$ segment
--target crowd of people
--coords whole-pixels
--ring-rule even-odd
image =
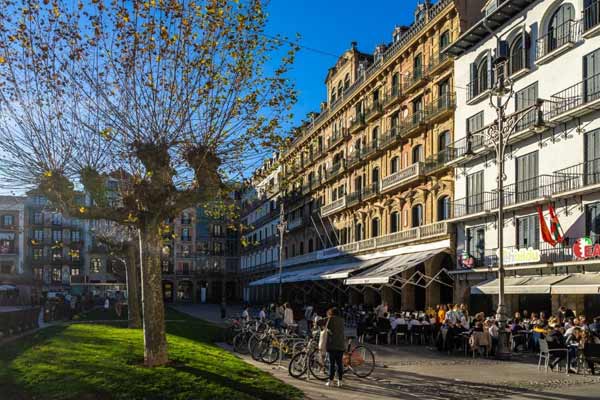
[[[393,311],[387,302],[383,302],[374,308],[364,305],[336,307],[348,327],[356,328],[356,334],[359,340],[366,342],[396,344],[401,340],[433,345],[440,351],[453,353],[457,351],[472,352],[490,356],[497,355],[501,326],[495,315],[487,316],[482,312],[471,315],[466,304],[441,304],[423,311]],[[505,327],[511,352],[529,351],[539,352],[541,340],[550,350],[562,349],[566,351],[550,351],[550,368],[554,369],[567,357],[571,362],[575,362],[577,353],[590,344],[600,344],[600,317],[596,317],[593,321],[588,321],[585,316],[578,316],[570,309],[563,306],[553,315],[549,315],[545,312],[529,312],[525,310],[515,313],[506,323]],[[325,313],[310,305],[305,305],[300,312],[298,307],[295,313],[289,302],[281,305],[274,304],[260,309],[256,318],[263,320],[272,320],[277,327],[297,327],[297,321],[304,320],[309,331]],[[245,307],[243,316],[247,321],[251,318],[249,308]],[[594,361],[587,360],[588,367],[594,374]]]

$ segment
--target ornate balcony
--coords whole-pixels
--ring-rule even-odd
[[[383,111],[383,107],[379,101],[375,101],[367,111],[365,117],[367,122],[371,122],[375,120],[382,115]]]
[[[322,207],[321,208],[321,216],[325,217],[343,209],[346,207],[346,198],[347,197],[343,196],[342,197]]]
[[[365,119],[363,114],[359,114],[357,115],[351,119],[349,130],[351,134],[352,134],[366,127],[366,124]]]
[[[381,192],[383,193],[393,189],[395,189],[422,177],[424,174],[423,163],[417,162],[406,168],[405,168],[382,179],[381,184]]]
[[[551,30],[545,35],[541,37],[537,40],[537,45],[536,62],[539,64],[544,64],[552,60],[575,46],[575,45],[581,38],[582,25],[580,20],[567,20],[567,21]]]

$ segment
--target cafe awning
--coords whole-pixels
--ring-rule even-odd
[[[345,279],[353,273],[359,271],[386,261],[389,257],[378,258],[365,260],[353,258],[354,259],[343,259],[336,262],[332,260],[325,262],[310,264],[304,267],[295,268],[292,270],[284,270],[281,276],[282,283],[291,283],[322,280]],[[250,286],[259,286],[273,284],[279,284],[280,278],[278,273],[249,283]]]
[[[550,276],[532,276],[510,277],[506,277],[504,281],[505,289],[505,294],[551,294],[553,286],[554,285],[566,279],[569,275],[561,275],[557,276],[554,275]],[[474,286],[470,289],[472,294],[499,294],[499,286],[498,278],[493,279]]]
[[[380,266],[376,267],[345,280],[346,285],[374,285],[387,284],[391,283],[392,279],[403,272],[409,270],[426,261],[445,250],[446,249],[435,249],[435,250],[410,253],[398,255],[391,258]]]
[[[552,286],[551,291],[552,294],[600,294],[600,273],[588,273],[584,274],[571,274],[565,279]]]

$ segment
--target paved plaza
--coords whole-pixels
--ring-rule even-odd
[[[426,346],[370,346],[376,354],[377,366],[371,377],[367,379],[359,379],[348,375],[343,389],[332,389],[325,387],[324,383],[316,380],[299,380],[289,377],[285,362],[280,366],[270,366],[253,360],[248,356],[242,356],[246,361],[303,390],[308,399],[341,399],[347,400],[370,399],[376,400],[391,399],[449,399],[453,400],[508,399],[598,399],[600,395],[600,376],[579,375],[538,371],[535,358],[531,355],[515,357],[513,361],[505,362],[488,359],[442,354]],[[220,322],[219,307],[210,305],[177,306],[180,311],[216,322]],[[230,315],[239,314],[239,307],[230,307],[228,311]]]

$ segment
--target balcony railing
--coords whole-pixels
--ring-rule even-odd
[[[454,109],[456,104],[454,94],[447,94],[433,100],[427,107],[426,117],[427,121],[437,117],[445,112],[450,111]]]
[[[349,194],[346,197],[346,207],[350,207],[360,202],[368,199],[374,196],[379,193],[379,184],[376,182]]]
[[[566,22],[552,29],[545,35],[537,39],[537,47],[536,60],[541,60],[553,53],[573,45],[580,40],[581,34],[581,21],[567,20]]]
[[[600,100],[600,74],[596,74],[551,96],[550,99],[545,101],[543,107],[543,111],[544,121],[560,120],[563,117],[569,117],[570,111],[578,111],[581,107],[593,102]]]
[[[559,245],[554,247],[545,242],[540,242],[525,246],[504,246],[505,257],[504,266],[510,266],[520,264],[545,264],[559,262],[571,261],[574,259],[572,247],[567,245],[563,246]],[[474,260],[474,264],[467,268],[463,265],[459,264],[459,269],[483,268],[494,268],[498,266],[498,255],[499,253],[497,248],[491,249],[482,249],[476,250],[475,254],[469,254]],[[539,261],[536,256],[529,261],[514,262],[505,256],[516,251],[530,248],[539,252]]]
[[[600,0],[593,0],[584,10],[583,15],[583,29],[585,33],[589,32],[600,25]]]
[[[407,92],[416,87],[420,83],[422,82],[426,74],[427,70],[426,66],[422,66],[422,67],[414,69],[411,73],[404,75],[403,83],[403,87]]]
[[[399,131],[397,127],[391,127],[381,139],[379,145],[380,148],[382,149],[392,144],[396,143],[396,141],[400,139]]]
[[[343,128],[337,131],[329,138],[328,149],[330,149],[334,147],[340,143],[346,136],[345,128]]]
[[[288,227],[287,225],[288,230],[293,230],[303,226],[304,222],[304,221],[303,217],[296,217],[288,222]]]
[[[349,166],[353,166],[360,162],[361,160],[361,151],[357,149],[357,150],[352,151],[348,156],[348,164]]]
[[[321,208],[321,214],[322,216],[326,216],[344,208],[345,208],[346,204],[346,198],[347,197],[343,196],[338,199],[322,207]]]
[[[554,193],[562,193],[581,189],[586,187],[600,184],[600,158],[592,160],[559,170],[554,172],[555,186]]]
[[[351,133],[353,133],[365,127],[366,126],[365,119],[363,114],[358,114],[351,119],[349,128]]]
[[[378,150],[379,146],[379,141],[376,139],[371,142],[364,145],[361,149],[361,157],[367,157],[374,153]]]
[[[438,68],[451,60],[451,59],[448,54],[449,53],[438,53],[430,57],[428,70],[431,72],[435,72]]]
[[[506,206],[516,205],[517,204],[536,200],[547,197],[551,197],[554,191],[554,180],[552,175],[541,175],[522,180],[506,186],[504,188],[506,196]]]
[[[401,121],[400,126],[401,135],[404,136],[408,135],[415,130],[415,129],[424,125],[426,121],[426,115],[427,115],[425,110],[419,110],[408,116]]]
[[[458,199],[451,202],[450,217],[453,218],[459,218],[495,209],[498,205],[498,199],[497,192],[483,192],[471,195],[465,198]]]
[[[391,90],[386,93],[383,103],[384,107],[389,107],[394,104],[401,99],[402,96],[402,92],[399,84],[397,85],[392,87]]]
[[[381,115],[383,111],[383,107],[379,101],[375,101],[372,105],[367,111],[365,117],[368,122],[369,122],[375,119]]]
[[[345,167],[345,163],[344,160],[342,160],[335,163],[330,167],[327,170],[327,179],[331,179],[338,175],[343,171]]]
[[[417,162],[408,167],[401,170],[386,177],[382,179],[381,188],[382,192],[389,190],[408,182],[415,178],[420,177],[423,173],[423,163]]]
[[[490,84],[491,80],[486,78],[487,79],[476,79],[472,81],[467,84],[467,101],[469,102],[484,94],[490,89],[491,89]]]

